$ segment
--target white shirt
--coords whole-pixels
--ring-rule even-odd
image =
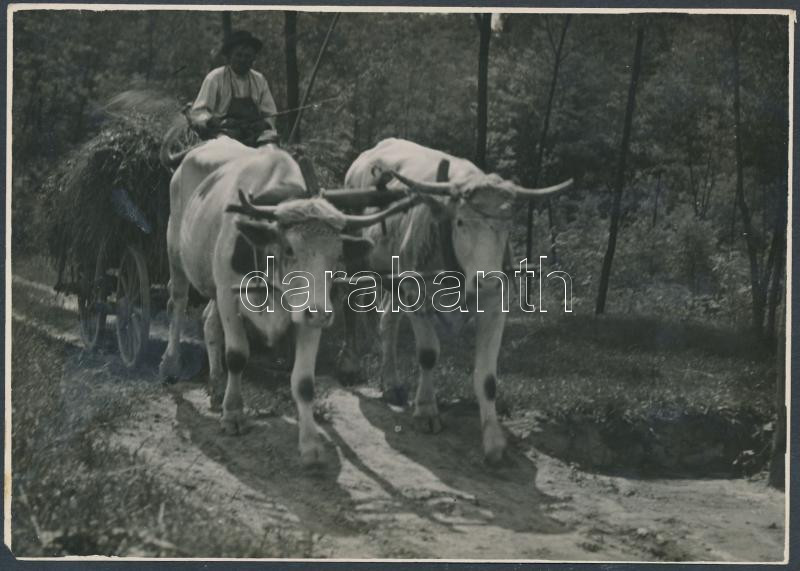
[[[268,117],[278,111],[265,78],[261,73],[251,69],[245,76],[239,76],[227,65],[213,70],[207,75],[193,104],[190,114],[193,123],[204,127],[211,117],[223,118],[227,112],[231,101],[235,97],[244,97],[249,94],[261,112],[268,120],[274,130],[274,121]]]

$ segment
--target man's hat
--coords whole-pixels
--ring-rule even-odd
[[[263,43],[246,30],[236,30],[231,33],[229,38],[224,42],[220,52],[223,55],[227,57],[233,48],[240,45],[246,45],[252,48],[257,52],[261,50]]]

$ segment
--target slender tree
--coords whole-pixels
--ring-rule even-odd
[[[147,13],[147,24],[146,28],[147,46],[147,55],[144,63],[145,67],[145,80],[149,82],[153,73],[156,52],[155,45],[155,33],[158,19],[157,12],[151,11]]]
[[[286,63],[286,86],[287,108],[291,110],[287,117],[290,130],[294,126],[297,121],[299,102],[299,75],[297,57],[297,23],[298,13],[294,11],[284,11],[284,26],[285,55]],[[301,138],[299,124],[295,136],[297,142]]]
[[[559,39],[555,41],[548,18],[546,21],[546,27],[553,55],[553,67],[543,122],[537,147],[533,180],[534,188],[539,184],[552,110],[556,85],[558,79],[559,69],[563,59],[563,49],[565,37],[570,24],[572,15],[568,13],[564,18]],[[551,260],[557,264],[556,238],[551,199],[547,199],[548,220],[551,242]],[[532,255],[533,202],[529,201],[527,211],[526,258],[530,260]],[[528,288],[528,294],[530,297],[532,288]]]
[[[732,47],[734,94],[733,104],[735,137],[736,191],[735,199],[737,208],[740,215],[750,268],[753,327],[757,335],[761,336],[763,332],[763,327],[765,304],[765,288],[760,276],[758,253],[758,248],[753,231],[750,209],[745,199],[744,192],[744,167],[742,145],[741,97],[741,62],[740,51],[741,47],[742,25],[741,17],[731,16],[729,20],[729,29],[731,37]]]
[[[786,387],[785,366],[785,351],[784,336],[777,334],[776,339],[777,362],[776,373],[776,381],[774,397],[776,412],[776,419],[771,449],[768,481],[770,486],[781,489],[785,487],[785,473],[787,413],[785,394]],[[778,317],[779,324],[778,328],[779,332],[783,330],[787,336],[789,332],[785,330],[784,311],[780,311]]]
[[[651,227],[653,228],[657,225],[658,210],[658,206],[660,194],[661,184],[661,179],[663,172],[660,168],[656,173],[657,177],[656,186],[654,201],[654,206]]]
[[[635,103],[636,91],[641,65],[642,48],[644,36],[644,29],[641,23],[637,30],[635,49],[627,102],[619,160],[617,170],[614,196],[611,215],[608,244],[606,253],[603,262],[595,313],[600,314],[604,313],[609,279],[615,250],[621,211],[621,201],[624,184],[626,163],[630,138],[630,134]]]
[[[783,283],[782,277],[784,273],[785,261],[786,231],[786,203],[777,205],[773,232],[768,261],[763,280],[765,287],[769,283],[766,305],[766,317],[765,336],[769,343],[773,343],[778,333],[776,329],[776,315],[778,306],[781,301],[781,291]]]
[[[227,42],[231,35],[232,29],[232,15],[230,11],[225,11],[221,13],[222,23],[223,41]]]
[[[488,69],[489,49],[491,37],[491,14],[474,14],[479,31],[480,37],[478,64],[478,94],[477,117],[477,131],[475,157],[475,164],[485,170],[486,164],[487,127],[488,119]]]

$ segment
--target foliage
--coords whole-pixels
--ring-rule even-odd
[[[746,249],[734,203],[736,180],[731,22],[741,22],[741,84],[744,184],[761,269],[767,266],[770,242],[786,206],[788,118],[788,30],[785,17],[764,15],[733,16],[670,14],[628,15],[575,14],[567,31],[539,183],[546,184],[572,176],[577,188],[553,201],[559,265],[577,276],[575,296],[590,298],[596,285],[608,229],[612,177],[617,160],[636,26],[642,21],[646,28],[641,77],[634,116],[618,254],[615,258],[609,302],[622,301],[628,290],[681,289],[686,300],[706,296],[744,313],[731,271]],[[14,14],[13,178],[14,245],[32,244],[41,233],[35,225],[50,221],[40,210],[40,180],[77,145],[95,136],[105,115],[104,103],[123,91],[145,88],[167,93],[176,107],[193,98],[206,71],[222,63],[217,53],[222,34],[220,12],[140,11],[21,11]],[[478,32],[471,14],[343,13],[321,65],[310,101],[335,100],[303,112],[303,151],[315,161],[323,187],[339,186],[350,163],[360,152],[388,136],[403,137],[468,158],[475,157]],[[553,41],[564,21],[561,14],[515,14],[508,16],[506,30],[493,36],[489,55],[488,168],[523,184],[532,182],[554,56]],[[279,109],[286,109],[283,13],[279,11],[232,12],[233,27],[248,29],[265,41],[256,67],[267,76]],[[297,49],[302,95],[333,14],[303,11],[297,18]],[[534,231],[542,255],[551,236],[546,214],[536,213]],[[514,226],[515,254],[523,253],[525,216],[520,212]],[[277,126],[285,138],[291,126],[280,116]],[[715,314],[740,321],[725,309]],[[660,311],[652,302],[645,311]]]

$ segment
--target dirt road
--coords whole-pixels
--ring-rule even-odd
[[[257,533],[276,532],[287,541],[302,543],[309,558],[371,558],[673,561],[775,561],[783,559],[784,496],[759,481],[714,479],[644,480],[588,473],[535,450],[526,436],[535,426],[535,414],[505,422],[512,436],[510,459],[501,467],[491,468],[482,463],[477,410],[466,404],[453,404],[443,410],[444,432],[434,436],[415,432],[409,411],[390,408],[370,388],[343,388],[330,377],[319,376],[319,426],[327,444],[328,464],[322,469],[310,472],[299,467],[296,424],[282,375],[264,373],[265,357],[249,365],[245,390],[251,430],[239,437],[222,435],[216,413],[210,412],[201,376],[153,391],[160,332],[157,326],[152,357],[139,373],[121,373],[115,354],[103,355],[107,362],[88,369],[67,369],[59,381],[69,394],[92,395],[75,403],[85,418],[108,397],[118,399],[122,390],[131,406],[107,435],[108,442],[133,454],[185,501],[200,504],[223,519],[234,518]],[[75,345],[74,307],[56,299],[40,284],[17,278],[13,285],[15,323],[26,323],[48,336]],[[147,398],[137,398],[138,386],[150,385]]]

